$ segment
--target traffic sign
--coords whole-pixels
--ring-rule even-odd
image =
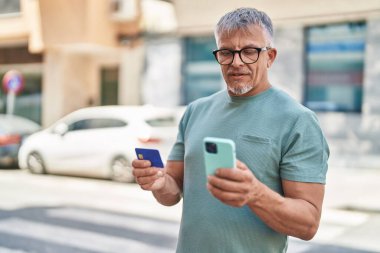
[[[11,93],[18,94],[24,87],[24,79],[22,75],[19,71],[15,70],[8,70],[3,77],[3,88],[6,93]]]

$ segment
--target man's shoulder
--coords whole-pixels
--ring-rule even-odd
[[[280,89],[276,88],[275,87],[274,98],[276,102],[275,105],[282,108],[283,109],[281,111],[285,110],[289,110],[295,112],[303,114],[303,113],[307,113],[312,112],[312,111],[303,105],[293,97],[291,96],[286,92]]]
[[[303,118],[315,118],[315,113],[311,110],[302,104],[284,91],[277,88],[273,94],[272,98],[273,100],[271,110],[273,114],[278,114],[280,119],[284,117],[289,120],[293,119],[292,120],[296,121]]]

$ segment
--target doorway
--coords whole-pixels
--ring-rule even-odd
[[[101,71],[101,105],[118,105],[118,97],[119,91],[118,87],[119,85],[119,68],[117,67],[108,67],[106,68],[102,68]]]

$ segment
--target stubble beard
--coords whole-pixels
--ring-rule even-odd
[[[241,84],[243,85],[233,86],[235,87],[228,86],[228,91],[233,94],[238,96],[241,95],[245,94],[251,91],[255,86],[251,84]]]

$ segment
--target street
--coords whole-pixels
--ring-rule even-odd
[[[48,175],[44,176],[31,174],[18,170],[2,170],[0,176],[0,252],[70,252],[74,253],[101,252],[172,252],[175,247],[179,228],[180,206],[168,208],[155,203],[148,192],[141,191],[136,185],[116,183],[111,181]]]
[[[142,191],[136,184],[125,184],[104,180],[47,175],[34,175],[18,170],[0,170],[0,253],[47,252],[66,252],[79,253],[102,252],[142,252],[147,253],[174,252],[178,235],[181,212],[181,205],[166,207],[157,204],[149,192]],[[291,238],[288,252],[293,253],[331,252],[336,253],[368,253],[379,252],[374,248],[352,247],[342,239],[335,244],[332,236],[338,234],[343,235],[342,230],[356,226],[360,232],[360,226],[369,220],[365,214],[350,216],[342,211],[337,214],[326,210],[326,216],[322,222],[320,230],[315,239],[309,242]],[[380,214],[373,214],[372,225],[375,218],[379,225],[380,219]],[[373,236],[378,236],[374,229]],[[335,215],[340,216],[337,221]],[[350,241],[350,236],[345,239]]]

